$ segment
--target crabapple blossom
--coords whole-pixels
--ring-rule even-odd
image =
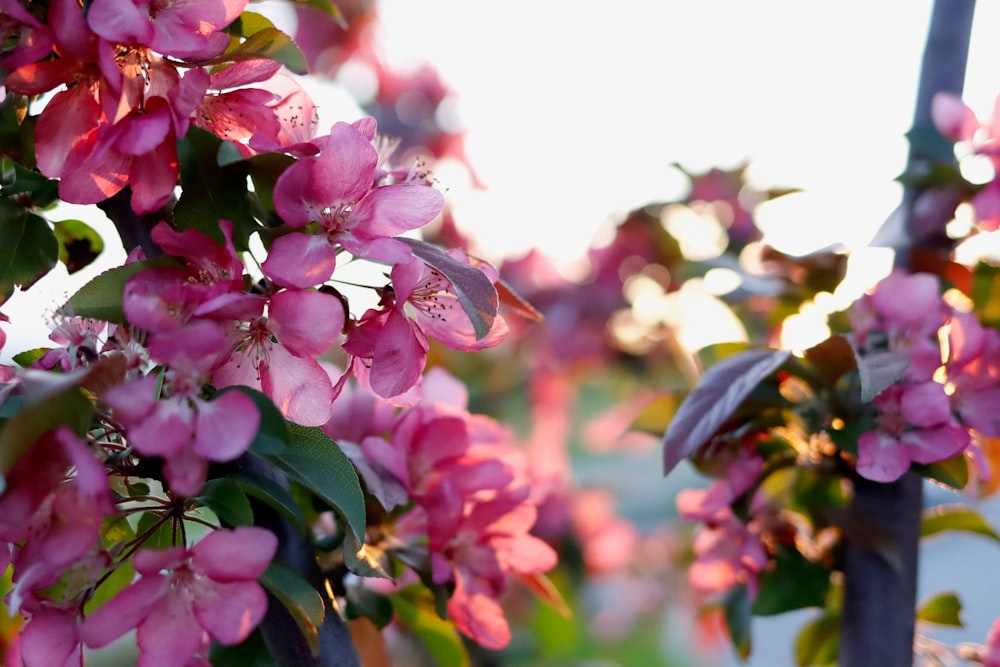
[[[98,649],[136,627],[140,654],[138,667],[183,667],[198,654],[206,658],[210,638],[224,645],[232,645],[243,641],[259,623],[267,609],[267,598],[257,579],[267,568],[278,546],[277,538],[270,531],[255,527],[239,527],[232,530],[216,530],[189,549],[179,546],[160,551],[144,550],[135,556],[135,570],[141,577],[86,618],[80,628],[80,637],[87,646]]]

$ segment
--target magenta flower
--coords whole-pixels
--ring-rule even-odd
[[[316,359],[327,351],[341,336],[346,317],[343,304],[338,298],[322,292],[299,290],[284,290],[273,295],[267,302],[267,314],[250,321],[238,321],[226,331],[228,355],[215,366],[212,379],[217,388],[240,385],[256,388],[267,394],[288,419],[307,426],[320,426],[329,421],[334,394],[330,379]],[[203,316],[212,317],[213,313],[205,312]]]
[[[758,575],[767,563],[768,557],[755,523],[747,524],[737,518],[727,506],[721,510],[710,524],[700,527],[694,539],[693,548],[697,557],[689,571],[689,581],[694,589],[705,592],[721,592],[741,583],[746,584],[752,596],[756,595],[758,584]]]
[[[443,206],[442,194],[432,188],[414,183],[403,183],[374,187],[379,173],[377,152],[366,133],[356,125],[339,122],[334,125],[319,156],[300,159],[282,174],[275,185],[274,202],[277,213],[290,226],[299,228],[316,221],[323,231],[318,238],[297,232],[276,238],[261,269],[280,285],[306,288],[319,284],[329,278],[335,267],[338,250],[343,249],[357,256],[392,263],[409,260],[412,256],[408,246],[392,237],[427,224],[439,214]]]
[[[961,452],[969,443],[970,439],[967,431],[952,419],[950,402],[943,385],[933,382],[890,386],[872,401],[878,410],[877,428],[861,435],[858,442],[857,472],[864,477],[876,481],[887,482],[896,480],[908,470],[912,462],[926,464],[950,458]]]
[[[277,548],[277,538],[267,530],[254,527],[240,527],[233,530],[216,530],[190,549],[176,547],[161,551],[142,550],[134,559],[135,570],[141,577],[84,620],[79,635],[90,648],[101,648],[133,628],[138,628],[137,636],[140,653],[138,667],[185,667],[192,658],[206,651],[210,637],[224,645],[234,645],[244,640],[260,622],[267,608],[266,594],[256,580],[267,568]]]
[[[256,405],[246,395],[233,391],[222,394],[209,402],[200,397],[203,380],[224,349],[224,335],[215,324],[207,321],[197,321],[175,330],[158,334],[150,344],[150,357],[169,366],[170,370],[165,374],[161,394],[157,397],[158,378],[154,375],[107,390],[102,398],[114,411],[115,416],[126,429],[130,444],[141,454],[163,458],[166,479],[174,491],[185,496],[195,495],[205,483],[209,461],[223,462],[233,460],[246,451],[256,433],[260,418]]]

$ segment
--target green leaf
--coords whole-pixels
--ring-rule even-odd
[[[933,125],[912,127],[905,135],[910,142],[911,150],[916,156],[936,162],[945,163],[955,162],[954,143],[948,139]]]
[[[822,564],[809,561],[795,548],[780,546],[775,555],[776,567],[762,575],[759,593],[753,605],[753,613],[762,616],[774,615],[806,607],[823,607],[830,587],[830,571]]]
[[[12,172],[13,180],[9,183],[4,184],[3,191],[3,196],[21,195],[27,197],[27,205],[22,199],[21,203],[27,208],[45,209],[58,200],[58,181],[49,179],[36,171],[14,164]]]
[[[227,478],[239,486],[243,493],[268,505],[291,523],[300,532],[305,532],[305,520],[301,510],[289,491],[272,480],[256,475],[242,472]]]
[[[244,11],[234,22],[227,27],[226,31],[231,34],[236,34],[246,38],[266,28],[273,28],[274,24],[266,17],[258,13],[250,11]]]
[[[23,368],[27,368],[44,356],[51,348],[33,348],[35,349],[26,350],[18,353],[12,357],[13,361]]]
[[[960,503],[940,505],[925,510],[922,515],[921,532],[922,538],[946,531],[958,531],[979,534],[1000,543],[1000,536],[981,515],[968,506]]]
[[[143,535],[149,531],[149,535],[143,544],[144,548],[155,549],[167,549],[179,544],[180,535],[175,533],[176,522],[168,517],[165,521],[161,515],[151,512],[145,512],[139,519],[136,530],[136,535]]]
[[[84,433],[89,426],[93,412],[93,404],[76,388],[71,388],[38,403],[27,404],[4,423],[0,432],[0,479],[0,493],[5,486],[5,478],[24,453],[43,435],[63,424],[78,434]]]
[[[353,535],[364,537],[366,525],[366,514],[364,496],[357,473],[347,457],[330,437],[318,427],[307,427],[288,422],[289,441],[287,446],[278,454],[262,454],[263,457],[287,473],[290,479],[302,485],[330,505],[344,518]]]
[[[913,469],[923,476],[957,490],[963,489],[968,484],[968,462],[963,452],[951,458],[925,465],[919,464],[914,464]]]
[[[959,627],[965,627],[960,616],[962,609],[962,603],[956,594],[952,592],[942,592],[921,603],[918,608],[917,615],[917,620],[935,624]]]
[[[260,582],[288,611],[302,632],[314,656],[318,656],[320,649],[319,629],[323,623],[326,611],[323,599],[319,592],[295,571],[279,562],[272,562],[260,578]]]
[[[91,613],[102,606],[126,587],[133,581],[135,574],[132,559],[127,559],[119,564],[116,568],[101,584],[93,593],[92,597],[87,602],[84,608],[86,613]]]
[[[348,586],[346,592],[346,614],[348,619],[363,617],[370,619],[379,629],[383,628],[391,622],[393,615],[393,605],[391,599],[362,585]]]
[[[274,60],[281,63],[294,73],[303,75],[308,74],[308,64],[305,57],[291,37],[276,28],[268,27],[256,31],[243,42],[234,48],[204,64],[212,65],[227,62],[252,60],[262,58]]]
[[[233,223],[233,244],[237,251],[246,251],[248,238],[256,229],[250,210],[247,181],[248,169],[244,163],[237,163],[220,166],[217,161],[222,140],[210,133],[197,127],[191,127],[184,139],[177,142],[183,191],[174,210],[174,225],[178,230],[195,229],[221,244],[225,241],[219,223],[223,218]]]
[[[418,606],[402,595],[390,595],[398,619],[414,633],[426,646],[439,667],[471,667],[470,658],[454,625],[440,618],[432,611],[424,606]]]
[[[752,649],[751,626],[751,602],[746,585],[740,584],[729,589],[726,593],[723,602],[723,609],[727,628],[734,647],[740,658],[744,660],[748,660]]]
[[[414,255],[439,272],[449,281],[463,309],[473,325],[478,340],[486,336],[492,327],[499,310],[499,295],[493,284],[485,274],[479,269],[454,259],[437,246],[419,240],[401,237],[400,240],[408,244]]]
[[[204,504],[210,509],[224,522],[231,526],[248,526],[253,525],[253,513],[247,496],[239,484],[228,478],[211,479],[206,483],[196,500]]]
[[[290,440],[288,423],[269,397],[259,391],[243,386],[224,388],[219,394],[229,391],[239,391],[253,400],[260,414],[260,422],[257,433],[250,445],[250,452],[262,458],[266,458],[279,455],[284,452]]]
[[[811,666],[820,667],[836,667],[839,644],[840,622],[839,615],[823,614],[805,625],[799,633],[795,642],[796,665],[803,667]]]
[[[334,20],[341,29],[345,30],[349,30],[349,25],[346,19],[336,3],[329,0],[299,0],[300,4],[306,6],[310,7],[326,14]]]
[[[71,274],[91,264],[100,254],[104,248],[103,240],[98,232],[84,222],[70,219],[54,223],[54,231],[59,244],[59,260],[67,267],[67,271]]]
[[[55,234],[45,219],[31,213],[7,199],[0,197],[0,281],[0,301],[12,293],[15,287],[27,288],[51,270],[57,262],[59,250]]]
[[[126,283],[133,277],[145,269],[176,265],[173,259],[164,257],[127,264],[103,272],[84,285],[60,308],[60,312],[77,316],[98,319],[118,324],[127,323],[122,304],[122,298]]]

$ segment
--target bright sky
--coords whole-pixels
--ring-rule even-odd
[[[459,94],[458,110],[468,129],[468,154],[489,188],[485,193],[464,187],[461,175],[444,169],[437,174],[453,204],[459,224],[474,233],[481,254],[494,259],[538,246],[567,266],[590,246],[599,228],[632,207],[678,196],[681,181],[668,165],[676,161],[695,171],[752,159],[752,177],[761,185],[784,185],[807,189],[761,216],[770,225],[799,232],[806,242],[786,249],[818,248],[835,242],[862,245],[900,198],[892,179],[902,170],[920,60],[931,0],[845,1],[830,5],[787,0],[704,0],[697,2],[630,0],[589,5],[573,0],[508,0],[500,4],[459,0],[381,0],[386,46],[395,60],[428,59]],[[1000,2],[979,3],[966,96],[975,109],[988,112],[1000,85],[991,64],[1000,62],[1000,42],[987,32],[1000,23]],[[16,295],[3,309],[15,322],[7,352],[19,350],[17,338],[45,339],[37,310],[63,302],[66,281],[54,275],[29,299]],[[77,276],[82,281],[122,260],[121,251],[111,251],[99,264]],[[68,207],[63,217],[86,216],[85,209]],[[353,118],[323,117],[322,126]],[[254,8],[267,11],[281,5],[266,3]]]

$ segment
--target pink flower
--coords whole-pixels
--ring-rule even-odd
[[[877,428],[861,435],[858,442],[857,472],[864,477],[876,481],[887,482],[896,480],[906,472],[912,462],[926,464],[950,458],[961,452],[969,443],[969,433],[951,418],[950,402],[943,386],[935,382],[926,382],[918,384],[893,385],[877,396],[873,402],[878,411]]]
[[[694,589],[705,592],[722,592],[741,582],[748,585],[752,595],[756,594],[758,574],[767,563],[767,553],[761,541],[756,523],[746,524],[734,515],[728,508],[723,508],[710,524],[700,527],[695,537],[693,547],[697,557],[689,572],[689,579]]]
[[[210,402],[200,397],[203,380],[224,349],[224,336],[217,326],[208,321],[197,321],[174,331],[157,334],[150,346],[150,358],[169,365],[170,370],[165,374],[159,399],[157,393],[158,377],[153,375],[107,390],[102,398],[114,411],[115,417],[126,429],[129,442],[140,454],[163,457],[165,477],[174,491],[185,496],[195,495],[205,483],[209,461],[221,462],[234,460],[248,448],[257,430],[260,418],[256,405],[245,395],[234,391],[223,393]]]
[[[265,273],[280,285],[306,288],[325,282],[333,273],[339,248],[358,256],[391,263],[409,260],[413,256],[407,245],[391,237],[427,224],[439,214],[443,206],[442,194],[432,188],[414,183],[403,183],[374,187],[378,175],[378,154],[366,133],[356,125],[339,122],[334,125],[319,156],[299,159],[279,177],[274,190],[274,202],[277,213],[290,226],[299,228],[316,221],[324,231],[318,236],[297,233],[287,234],[275,240],[262,267]]]
[[[146,550],[137,554],[134,562],[136,571],[141,577],[84,620],[79,635],[90,648],[100,648],[133,628],[138,628],[137,637],[140,650],[139,667],[183,667],[196,655],[205,653],[210,637],[224,645],[234,645],[244,640],[260,622],[267,608],[267,597],[256,580],[267,568],[277,548],[277,538],[269,531],[254,527],[240,527],[233,530],[218,530],[208,535],[191,549],[176,547],[161,551]]]

